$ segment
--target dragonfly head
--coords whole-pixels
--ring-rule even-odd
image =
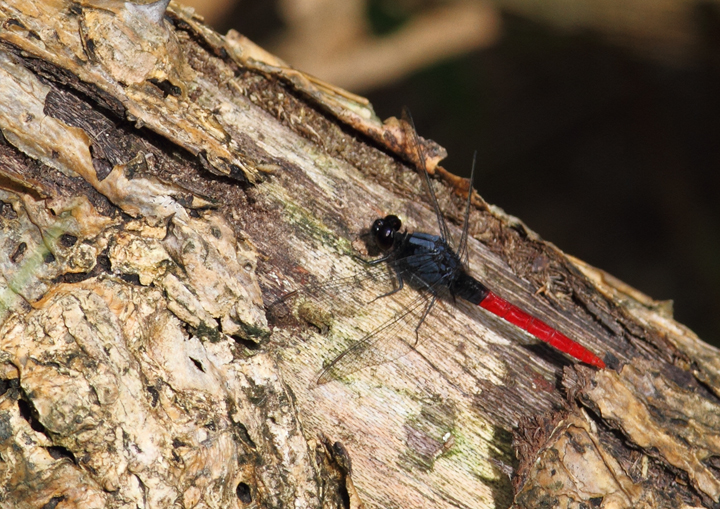
[[[395,235],[398,232],[402,225],[401,219],[394,215],[389,215],[384,218],[379,218],[375,220],[371,228],[372,235],[377,245],[381,250],[386,251],[393,247]]]

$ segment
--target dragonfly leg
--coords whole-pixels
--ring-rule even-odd
[[[384,298],[399,292],[400,291],[404,288],[404,283],[402,277],[399,275],[397,275],[398,285],[398,287],[390,291],[376,297],[370,301],[369,300],[368,304],[373,302],[382,298]]]
[[[433,294],[429,303],[425,308],[421,317],[415,329],[415,337],[416,335],[415,344],[412,346],[417,346],[419,339],[419,330],[425,320],[427,316],[434,306],[437,300],[437,295]]]
[[[379,258],[371,260],[368,260],[357,255],[352,255],[353,258],[363,263],[363,264],[371,266],[386,262],[393,258],[393,253],[390,253]]]

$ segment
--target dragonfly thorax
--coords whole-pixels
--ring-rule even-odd
[[[455,252],[442,237],[421,232],[409,233],[397,232],[394,237],[395,242],[392,263],[412,286],[429,289],[436,293],[444,293],[452,289],[457,278],[465,272],[462,262]]]
[[[389,253],[385,258],[396,270],[400,278],[414,286],[423,289],[430,289],[434,293],[452,290],[458,277],[466,272],[459,257],[443,237],[420,232],[410,233],[399,231],[402,225],[401,221],[396,215],[389,215],[384,218],[377,218],[371,228],[371,232],[377,246],[382,250]]]

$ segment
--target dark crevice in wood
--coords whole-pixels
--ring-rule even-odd
[[[64,197],[85,196],[100,214],[109,217],[115,217],[119,210],[104,196],[99,193],[86,181],[79,177],[69,177],[55,169],[40,163],[26,156],[2,139],[0,143],[0,174],[4,172],[13,175],[22,176],[23,181],[34,188],[27,187],[16,191],[29,194],[36,200],[40,200],[44,198],[60,196]],[[12,189],[12,185],[4,187]],[[16,212],[10,212],[17,217]],[[8,211],[7,207],[2,210]]]
[[[239,500],[244,504],[248,504],[252,503],[252,493],[249,485],[244,482],[240,482],[236,488],[236,494]]]
[[[67,498],[63,495],[61,496],[55,496],[50,499],[47,503],[43,505],[41,509],[56,509],[57,506]]]
[[[34,431],[44,434],[50,438],[44,426],[39,420],[37,411],[27,396],[23,393],[24,398],[18,399],[17,403],[21,417],[26,420]]]
[[[150,394],[151,398],[150,403],[151,407],[155,408],[156,407],[159,400],[160,395],[158,390],[155,386],[149,385],[147,386],[146,387],[146,391]]]
[[[60,446],[50,446],[45,448],[52,458],[57,459],[69,459],[73,464],[77,464],[77,461],[73,453],[68,449],[64,447]]]
[[[13,263],[18,263],[22,258],[27,248],[27,243],[22,242],[18,244],[15,250],[10,257],[10,261]]]
[[[0,397],[11,391],[19,391],[20,387],[19,378],[12,378],[10,379],[0,379]]]
[[[13,54],[30,70],[34,72],[40,77],[52,82],[61,87],[66,87],[86,97],[88,101],[96,104],[96,108],[100,111],[104,110],[111,112],[113,116],[123,119],[126,114],[126,109],[118,99],[93,84],[82,81],[75,75],[69,71],[58,67],[47,61],[32,56],[17,48],[13,45],[4,41],[0,41],[0,47]]]
[[[109,259],[105,253],[101,253],[96,259],[95,266],[89,272],[71,273],[65,273],[58,276],[52,280],[52,284],[71,283],[78,283],[99,275],[111,273],[111,265]]]
[[[128,283],[134,286],[143,286],[140,281],[139,275],[138,274],[126,273],[119,273],[119,278]]]
[[[202,363],[198,360],[192,357],[189,357],[189,358],[198,370],[202,372],[203,373],[205,373],[205,369]]]
[[[235,433],[243,444],[253,450],[257,450],[257,446],[250,436],[248,431],[245,425],[239,422],[234,421],[231,417],[231,422],[233,422],[234,426]]]
[[[59,243],[62,247],[66,248],[70,248],[76,244],[78,239],[75,235],[69,234],[65,233],[67,234],[62,234],[59,239]]]
[[[17,214],[11,204],[0,200],[0,216],[1,216],[9,220],[17,219]]]
[[[181,96],[182,92],[180,88],[172,83],[166,79],[161,81],[155,78],[148,79],[148,81],[158,88],[163,94],[165,98],[171,95],[177,97]]]

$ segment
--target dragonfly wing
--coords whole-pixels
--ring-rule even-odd
[[[412,267],[421,272],[429,270],[438,263],[437,256],[430,253],[420,253],[402,259],[380,264],[365,264],[352,274],[316,284],[307,285],[298,290],[284,295],[269,307],[272,313],[279,307],[294,311],[296,317],[315,326],[323,332],[331,329],[331,333],[351,342],[350,347],[335,358],[319,375],[317,383],[323,384],[367,367],[393,361],[408,353],[418,341],[422,322],[437,297],[447,292],[442,280],[432,287],[421,285],[411,273],[404,271],[402,267]],[[383,323],[371,331],[363,330],[361,315],[375,317]],[[402,280],[404,288],[399,292]],[[361,338],[353,341],[352,337]]]
[[[353,344],[339,355],[324,368],[318,377],[317,384],[321,385],[371,366],[393,361],[407,354],[413,349],[418,338],[418,328],[422,316],[429,311],[428,307],[432,302],[432,295],[425,292],[409,291],[413,296],[412,300],[404,306],[401,312],[396,314],[375,329]]]
[[[281,316],[294,312],[297,317],[322,329],[331,325],[330,323],[317,323],[326,321],[322,316],[335,317],[350,316],[356,313],[358,309],[380,296],[391,292],[399,286],[398,277],[394,270],[386,264],[360,266],[353,272],[321,282],[306,285],[297,290],[285,294],[268,306],[268,310],[272,315]]]
[[[307,310],[305,303],[315,307],[323,313],[335,316],[351,316],[367,306],[399,290],[401,280],[407,282],[413,278],[403,272],[402,266],[414,266],[419,270],[436,263],[436,257],[425,252],[386,263],[375,264],[367,263],[357,267],[355,271],[349,274],[312,284],[306,285],[299,289],[285,294],[268,306],[269,311],[276,315],[283,315],[294,308],[300,315]],[[306,320],[314,325],[319,325],[310,320]]]
[[[402,112],[402,118],[404,122],[404,131],[406,138],[412,145],[414,149],[416,161],[414,162],[422,179],[424,179],[426,189],[435,213],[441,237],[445,239],[451,246],[453,242],[443,215],[440,209],[426,165],[425,152],[411,115],[409,110],[406,106]]]

